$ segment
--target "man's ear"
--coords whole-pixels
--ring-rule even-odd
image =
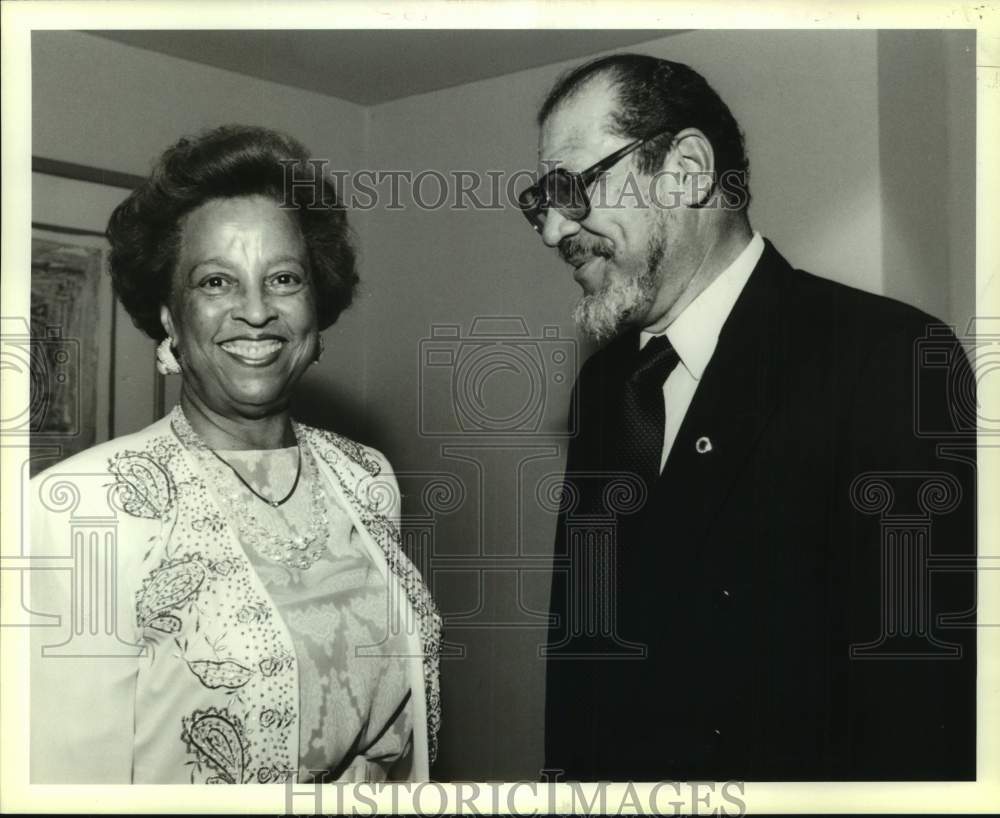
[[[173,321],[169,309],[166,305],[161,305],[160,310],[160,319],[161,325],[169,337],[176,340],[177,337],[175,333]]]
[[[715,175],[714,152],[711,144],[703,132],[695,128],[686,128],[676,134],[671,151],[676,172],[680,175],[683,202],[686,206],[696,208],[702,207],[707,203],[715,188]]]

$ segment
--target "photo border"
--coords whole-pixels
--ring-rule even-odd
[[[28,315],[26,287],[15,271],[28,269],[27,199],[30,188],[30,33],[32,29],[326,27],[349,28],[487,28],[494,27],[665,28],[975,28],[977,32],[977,316],[1000,315],[997,191],[1000,180],[995,134],[1000,131],[1000,9],[989,3],[871,3],[864,6],[790,2],[680,4],[523,2],[502,3],[333,3],[321,6],[308,2],[241,4],[237,15],[232,4],[209,0],[195,4],[181,2],[87,3],[70,1],[2,4],[3,166],[0,315]],[[27,786],[27,667],[22,629],[6,629],[0,642],[2,750],[0,757],[0,807],[5,811],[75,811],[98,805],[106,812],[166,810],[264,813],[285,812],[285,788],[264,786],[225,788],[189,787]],[[996,629],[980,628],[978,766],[981,776],[977,782],[747,783],[743,797],[752,812],[932,812],[983,811],[1000,806],[1000,696],[1000,660]],[[997,505],[983,499],[1000,495],[1000,449],[981,445],[979,478],[980,554],[999,542]],[[0,440],[0,485],[6,486],[0,530],[5,555],[12,537],[20,539],[20,497],[10,497],[9,487],[17,485],[15,448]],[[979,571],[980,621],[1000,622],[1000,573]],[[571,792],[566,785],[548,785],[561,788],[555,802],[525,792],[517,797],[518,811],[569,808]],[[0,399],[5,405],[26,395],[27,384],[5,375]],[[993,408],[999,405],[996,378],[982,383],[981,402]],[[370,802],[342,799],[340,806],[371,815]],[[447,812],[455,812],[457,785],[438,785],[449,797]],[[336,805],[337,785],[325,785],[326,805]],[[315,811],[308,795],[292,804],[296,810]],[[474,804],[485,814],[494,809],[486,794]],[[404,794],[394,804],[402,812],[413,804]],[[377,798],[379,808],[393,807],[390,797]],[[4,619],[12,601],[0,600]],[[608,791],[624,793],[629,785],[622,783]],[[508,793],[516,784],[503,785],[498,791]]]

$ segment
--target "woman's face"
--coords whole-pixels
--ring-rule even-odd
[[[177,346],[186,389],[209,410],[229,418],[259,418],[285,409],[291,389],[316,356],[317,316],[305,242],[295,221],[273,201],[261,196],[210,200],[185,217],[170,304],[161,308],[161,322]]]

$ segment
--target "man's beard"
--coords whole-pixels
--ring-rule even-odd
[[[665,241],[660,231],[654,231],[647,250],[645,269],[637,274],[614,278],[609,277],[597,292],[583,295],[573,310],[573,317],[578,327],[599,342],[610,339],[643,319],[656,296],[661,280],[661,266],[665,251]]]

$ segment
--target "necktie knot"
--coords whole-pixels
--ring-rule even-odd
[[[635,359],[632,371],[628,379],[630,383],[637,385],[656,381],[662,384],[679,361],[679,356],[665,335],[652,337],[639,352]]]

